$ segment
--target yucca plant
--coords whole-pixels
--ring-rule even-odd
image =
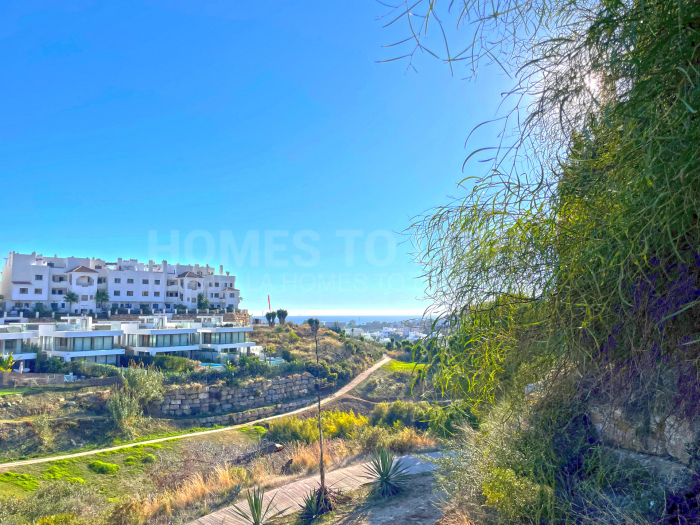
[[[304,496],[302,505],[300,504],[301,509],[300,516],[301,521],[306,522],[311,522],[323,515],[333,511],[337,504],[345,502],[349,499],[338,490],[326,487],[323,487],[319,486],[308,493]]]
[[[276,496],[276,495],[271,498],[266,507],[264,507],[264,490],[260,488],[256,488],[251,492],[250,488],[247,492],[247,498],[249,513],[234,504],[233,507],[236,513],[244,519],[248,523],[252,525],[270,525],[274,519],[284,513],[286,509],[272,513],[270,512],[270,508]]]
[[[374,485],[374,490],[384,498],[398,494],[408,479],[407,471],[403,464],[403,460],[395,461],[395,456],[385,448],[381,448],[374,453],[373,458],[365,468],[367,477],[375,478],[365,484],[368,485]]]

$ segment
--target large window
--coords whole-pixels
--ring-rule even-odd
[[[42,281],[43,279],[43,275],[35,275],[35,280],[38,281]]]
[[[19,291],[20,294],[28,294],[28,288],[20,288]]]

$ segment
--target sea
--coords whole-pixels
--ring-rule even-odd
[[[289,315],[285,320],[298,324],[305,323],[308,318],[317,318],[321,321],[329,322],[331,323],[336,321],[348,323],[353,319],[357,325],[373,322],[378,322],[391,323],[412,320],[417,321],[421,319],[420,315],[415,316],[405,315],[328,315],[315,315],[311,313],[306,315]],[[251,317],[262,319],[263,322],[266,322],[264,316],[253,316]]]

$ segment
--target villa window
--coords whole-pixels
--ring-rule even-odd
[[[120,296],[120,291],[114,291],[113,294],[115,296]]]
[[[229,297],[231,298],[235,298],[235,293],[229,293]]]
[[[43,275],[35,275],[35,280],[38,281],[42,281],[43,279]]]
[[[106,282],[106,278],[102,277],[100,277],[97,279],[97,283],[100,284],[105,284]]]
[[[173,280],[168,280],[167,283],[168,286],[175,286],[177,285],[177,281]]]
[[[161,284],[160,280],[154,280],[154,284],[156,285],[160,285]]]
[[[134,284],[134,279],[127,279],[127,284]]]
[[[142,279],[142,284],[146,285],[149,284],[149,280],[147,279]]]
[[[87,301],[88,299],[88,295],[81,295],[81,301]]]
[[[219,283],[217,282],[215,282],[214,285],[215,287],[219,287]]]
[[[114,281],[115,284],[120,284],[121,282],[121,278],[115,278]]]
[[[37,295],[41,295],[42,293],[42,289],[40,288],[35,288],[34,290],[34,294]]]
[[[20,288],[19,291],[20,294],[28,294],[28,288]]]
[[[154,291],[154,296],[156,297],[160,297],[160,292],[156,291],[155,293]]]
[[[126,295],[131,297],[132,295],[133,297],[134,293],[133,291],[128,291],[127,290]]]
[[[148,291],[143,291],[142,294],[143,297],[148,297],[149,293]]]

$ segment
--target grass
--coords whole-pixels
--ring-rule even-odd
[[[0,396],[19,394],[28,393],[34,390],[38,391],[40,389],[33,389],[26,387],[22,387],[10,390],[4,389],[0,389]]]
[[[191,444],[176,440],[153,444],[137,444],[121,449],[99,453],[92,456],[73,458],[17,467],[0,475],[0,497],[25,497],[38,488],[61,480],[77,483],[84,483],[93,488],[108,498],[119,498],[141,492],[146,493],[152,492],[156,488],[148,475],[148,470],[156,460],[156,454],[161,455],[165,461],[178,459]],[[192,439],[217,443],[250,442],[258,437],[238,432],[230,432],[204,436]],[[111,473],[99,468],[99,465],[114,465],[119,468],[107,467]]]
[[[425,367],[425,364],[419,364],[408,362],[400,361],[393,359],[382,367],[382,368],[392,371],[406,371],[413,372],[414,370],[417,372],[421,370]]]

